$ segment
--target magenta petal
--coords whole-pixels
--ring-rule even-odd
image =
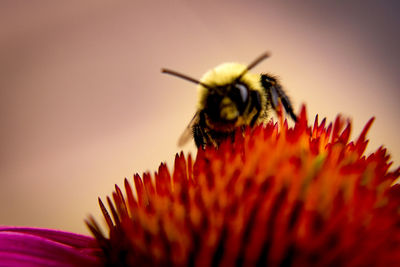
[[[0,227],[0,234],[3,232],[11,232],[24,233],[45,238],[56,242],[65,244],[73,247],[80,248],[95,247],[96,243],[95,239],[89,236],[82,235],[74,233],[50,229],[39,228],[17,227]]]
[[[101,265],[102,259],[102,253],[97,244],[93,238],[73,233],[47,229],[8,227],[0,227],[0,265],[11,266],[94,266]]]

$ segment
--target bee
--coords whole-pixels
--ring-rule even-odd
[[[179,146],[183,145],[193,138],[197,147],[213,146],[218,147],[222,141],[230,138],[233,140],[235,132],[238,127],[243,129],[247,126],[253,127],[255,125],[266,122],[272,109],[277,110],[279,105],[280,100],[287,114],[296,122],[297,118],[293,110],[292,105],[288,97],[282,88],[277,78],[269,74],[253,74],[248,72],[262,61],[270,56],[269,52],[265,52],[248,65],[244,65],[237,63],[224,63],[205,73],[201,79],[197,80],[188,76],[169,69],[162,69],[162,73],[170,74],[197,84],[199,93],[197,111],[178,141]]]

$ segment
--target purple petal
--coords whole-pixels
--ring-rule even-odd
[[[101,265],[102,259],[102,253],[93,238],[73,233],[47,229],[8,227],[0,227],[0,265],[13,266],[13,265],[24,266],[96,266]]]

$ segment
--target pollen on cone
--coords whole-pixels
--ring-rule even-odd
[[[338,116],[334,123],[326,126],[325,118],[320,124],[317,116],[313,127],[309,127],[304,106],[296,124],[292,129],[281,119],[279,125],[272,122],[239,132],[234,142],[226,141],[217,149],[210,147],[199,150],[195,160],[182,154],[176,155],[174,170],[171,174],[164,163],[152,177],[149,173],[134,176],[133,181],[124,180],[125,193],[117,186],[111,198],[107,198],[109,212],[100,200],[100,205],[107,224],[109,234],[105,236],[95,221],[91,218],[87,224],[106,254],[109,264],[125,264],[129,266],[319,266],[397,266],[400,261],[400,185],[393,182],[400,176],[400,168],[390,171],[389,156],[383,146],[369,156],[363,155],[367,144],[366,135],[374,119],[368,122],[357,140],[349,142],[351,125]]]

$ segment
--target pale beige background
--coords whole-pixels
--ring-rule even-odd
[[[166,161],[170,166],[176,152],[180,151],[176,146],[177,139],[195,111],[197,93],[193,84],[160,73],[160,67],[169,67],[198,78],[211,67],[226,61],[249,62],[265,50],[271,51],[273,56],[254,69],[258,72],[268,71],[280,76],[298,112],[301,103],[307,103],[309,118],[317,113],[332,120],[339,111],[354,120],[354,137],[371,116],[377,116],[370,134],[370,152],[382,144],[388,146],[397,167],[400,159],[399,125],[399,81],[400,53],[398,5],[386,0],[384,6],[376,1],[326,5],[318,2],[305,4],[281,4],[265,1],[172,1],[125,1],[1,1],[0,9],[0,224],[47,227],[87,233],[83,220],[88,214],[98,215],[97,196],[103,197],[111,192],[115,183],[122,185],[123,177],[132,177],[132,173],[158,169],[159,162]],[[184,151],[194,150],[189,144]]]

